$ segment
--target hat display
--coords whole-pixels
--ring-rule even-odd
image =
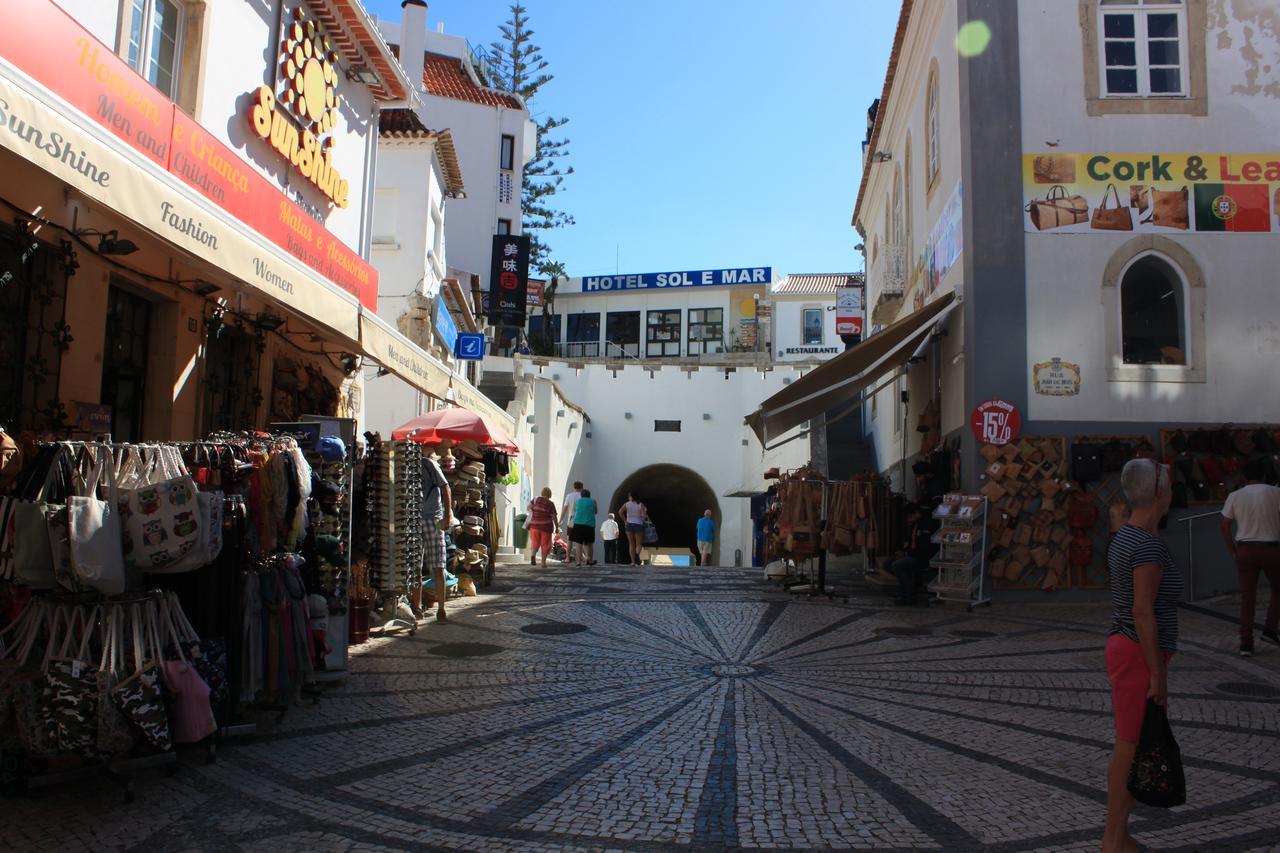
[[[338,436],[327,435],[320,438],[316,445],[316,451],[325,462],[340,462],[345,460],[346,454],[345,442]]]

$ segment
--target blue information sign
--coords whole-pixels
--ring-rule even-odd
[[[455,351],[456,357],[462,360],[480,360],[484,357],[486,337],[481,333],[462,333],[457,335],[456,349]]]
[[[455,347],[455,343],[458,336],[457,326],[444,302],[444,298],[440,298],[437,303],[435,318],[435,331],[440,340],[452,351]]]

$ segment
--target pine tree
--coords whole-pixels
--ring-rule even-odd
[[[535,117],[538,132],[534,158],[524,167],[521,192],[522,223],[523,233],[530,235],[530,262],[542,275],[550,275],[551,251],[543,235],[550,230],[574,224],[574,217],[554,207],[554,196],[560,189],[565,178],[574,172],[572,166],[563,167],[560,160],[568,155],[569,139],[563,138],[553,139],[553,133],[568,123],[568,118],[548,116],[539,120]],[[511,18],[499,27],[502,38],[491,43],[492,64],[489,69],[497,86],[521,96],[533,114],[533,100],[540,88],[555,78],[545,71],[549,65],[538,46],[532,43],[534,32],[529,26],[525,7],[518,2],[510,7]]]

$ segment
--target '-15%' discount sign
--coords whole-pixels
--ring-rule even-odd
[[[1020,414],[1012,403],[999,399],[990,399],[979,404],[974,410],[971,417],[971,426],[976,437],[985,444],[1000,445],[1007,444],[1018,436],[1021,425]]]

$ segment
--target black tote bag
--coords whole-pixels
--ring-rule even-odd
[[[1184,804],[1186,800],[1185,777],[1180,751],[1172,732],[1165,707],[1148,698],[1137,750],[1131,768],[1127,786],[1134,799],[1147,805],[1163,808],[1170,808]]]

